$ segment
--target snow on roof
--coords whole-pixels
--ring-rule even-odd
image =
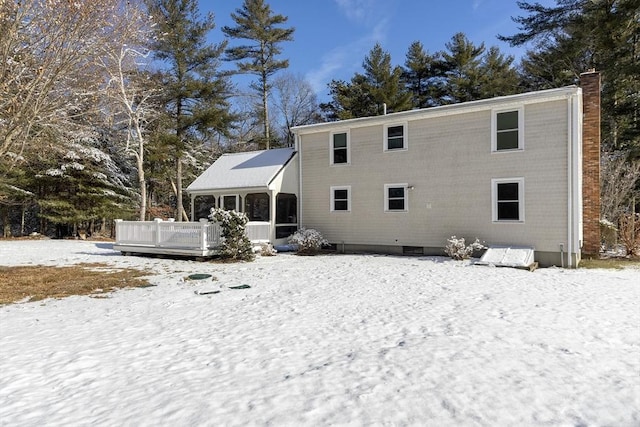
[[[296,151],[292,148],[275,149],[249,152],[224,154],[219,158],[187,187],[187,192],[194,192],[206,190],[213,190],[254,187],[266,187],[292,157]]]

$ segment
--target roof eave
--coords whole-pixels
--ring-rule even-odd
[[[398,121],[398,122],[466,113],[490,109],[498,106],[502,107],[514,104],[521,104],[536,103],[554,100],[564,99],[569,96],[573,95],[580,90],[576,85],[565,87],[498,97],[421,109],[410,110],[378,116],[373,116],[330,122],[321,123],[292,127],[291,131],[295,134],[300,135],[319,132],[324,132],[330,129],[341,128],[353,128],[367,126],[373,126]]]

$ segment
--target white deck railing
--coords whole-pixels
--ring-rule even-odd
[[[219,224],[211,222],[183,222],[163,221],[158,219],[153,221],[128,221],[116,220],[116,244],[123,245],[194,249],[204,250],[217,248],[220,244],[221,238],[221,229]],[[249,222],[246,227],[248,237],[253,243],[270,241],[270,222]]]

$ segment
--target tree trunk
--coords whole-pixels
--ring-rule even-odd
[[[3,237],[6,238],[11,237],[11,227],[9,219],[8,206],[2,206],[0,208],[3,225]]]
[[[141,157],[137,157],[138,161],[138,182],[140,189],[140,205],[139,220],[144,222],[146,215],[146,203],[147,199],[146,190],[145,174],[143,168],[143,166]]]
[[[26,206],[24,203],[21,207],[21,228],[20,235],[23,236],[25,235],[25,222]]]
[[[176,185],[176,196],[177,214],[175,219],[179,222],[182,221],[182,213],[184,210],[182,200],[182,165],[181,158],[178,158],[177,161]]]
[[[263,108],[264,130],[264,134],[266,142],[266,149],[269,150],[270,148],[270,138],[269,125],[268,102],[267,75],[264,71],[262,76],[263,98]]]

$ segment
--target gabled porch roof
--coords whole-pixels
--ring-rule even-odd
[[[249,152],[224,154],[219,158],[187,187],[186,192],[194,194],[201,194],[212,191],[246,188],[267,188],[274,179],[291,159],[295,153],[294,148],[275,149]]]

